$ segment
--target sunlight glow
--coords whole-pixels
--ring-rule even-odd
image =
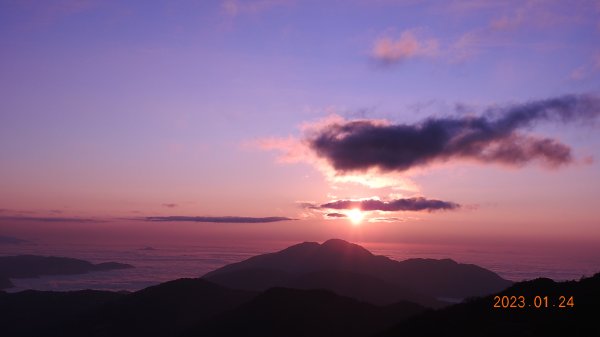
[[[347,215],[353,225],[357,226],[358,225],[361,223],[364,217],[363,211],[362,213],[361,210],[357,208],[356,208],[347,212]]]

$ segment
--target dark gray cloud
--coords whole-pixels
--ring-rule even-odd
[[[319,206],[313,203],[309,202],[302,202],[298,204],[301,208],[310,209],[318,210],[319,208]]]
[[[284,217],[251,217],[229,216],[212,217],[206,216],[155,216],[153,217],[147,217],[143,218],[143,220],[155,222],[197,222],[220,223],[266,223],[284,221],[293,220],[297,220],[292,218]]]
[[[451,210],[460,208],[460,205],[456,203],[432,199],[428,199],[421,197],[411,198],[396,199],[388,201],[383,201],[375,199],[359,200],[339,200],[320,205],[321,209],[326,209],[345,210],[357,208],[363,211],[384,211],[388,212],[405,211],[426,211],[447,210]]]
[[[336,218],[346,218],[347,216],[346,214],[340,213],[327,213],[326,215],[327,217]]]
[[[379,217],[377,218],[373,218],[368,221],[373,222],[404,222],[407,220],[405,219],[404,219],[396,217]]]
[[[440,118],[429,118],[417,124],[383,124],[370,121],[352,121],[327,125],[308,135],[306,140],[308,145],[319,157],[324,158],[339,172],[354,171],[362,171],[375,168],[385,171],[402,171],[418,166],[455,159],[469,159],[484,163],[499,163],[519,166],[536,160],[549,167],[556,167],[573,162],[573,155],[570,147],[554,139],[529,135],[524,133],[541,122],[563,123],[574,122],[588,123],[594,121],[600,113],[600,99],[592,95],[567,95],[561,97],[490,109],[480,116],[464,116]]]
[[[170,208],[174,208],[178,206],[178,204],[174,203],[163,203],[162,206],[165,207]]]

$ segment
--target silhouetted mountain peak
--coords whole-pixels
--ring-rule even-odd
[[[282,250],[283,251],[277,252],[280,254],[287,254],[285,255],[294,254],[304,254],[311,253],[318,249],[320,246],[320,244],[316,242],[304,242],[302,243],[296,244]]]
[[[330,239],[321,244],[320,249],[323,253],[328,254],[340,254],[349,257],[367,256],[369,257],[374,255],[366,249],[359,245],[347,242],[347,241],[339,239]]]
[[[356,244],[351,243],[341,239],[329,239],[321,244],[314,242],[305,242],[288,247],[274,254],[289,256],[308,258],[318,258],[324,255],[343,255],[347,257],[362,256],[372,256],[374,255],[361,246]]]
[[[353,245],[354,246],[359,246],[346,241],[342,239],[334,238],[332,238],[322,243],[323,246],[340,246],[340,247]]]
[[[414,294],[410,298],[425,299],[423,295],[430,296],[429,300],[419,301],[423,304],[432,303],[433,297],[446,297],[459,298],[489,294],[509,287],[512,282],[503,279],[493,272],[475,265],[458,263],[450,259],[412,259],[401,261],[396,261],[384,256],[374,255],[363,247],[340,239],[331,239],[321,244],[314,242],[306,242],[292,246],[281,251],[256,256],[243,261],[222,267],[203,276],[209,280],[232,288],[254,290],[264,290],[274,286],[293,286],[297,288],[308,288],[312,285],[323,287],[358,298],[369,298],[372,303],[380,303],[380,294],[360,292],[359,284],[386,284],[397,288],[397,294]],[[324,275],[339,275],[335,277],[325,277]],[[346,272],[343,277],[339,272]],[[327,274],[318,272],[334,272]],[[345,279],[351,277],[352,281]]]

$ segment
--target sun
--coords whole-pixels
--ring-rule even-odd
[[[347,213],[347,215],[349,219],[352,223],[354,226],[359,225],[362,221],[364,217],[363,211],[362,213],[361,210],[357,208],[354,209],[350,210]]]

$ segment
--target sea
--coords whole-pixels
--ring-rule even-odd
[[[136,268],[91,273],[80,275],[61,275],[22,279],[11,279],[15,287],[6,290],[14,292],[28,289],[62,291],[88,289],[119,291],[134,291],[164,282],[180,278],[194,278],[228,264],[241,261],[255,255],[278,251],[295,243],[291,242],[249,242],[245,243],[231,244],[219,244],[212,242],[194,245],[135,246],[127,245],[52,244],[26,243],[15,245],[0,245],[0,256],[27,254],[78,258],[95,263],[107,262],[111,261],[130,264]],[[429,258],[438,259],[449,258],[461,263],[475,264],[493,271],[506,279],[517,281],[546,277],[557,281],[578,279],[600,272],[600,250],[596,249],[567,253],[553,249],[498,248],[438,245],[434,244],[411,244],[371,243],[359,243],[376,255],[383,255],[396,260],[403,260],[413,258]]]

